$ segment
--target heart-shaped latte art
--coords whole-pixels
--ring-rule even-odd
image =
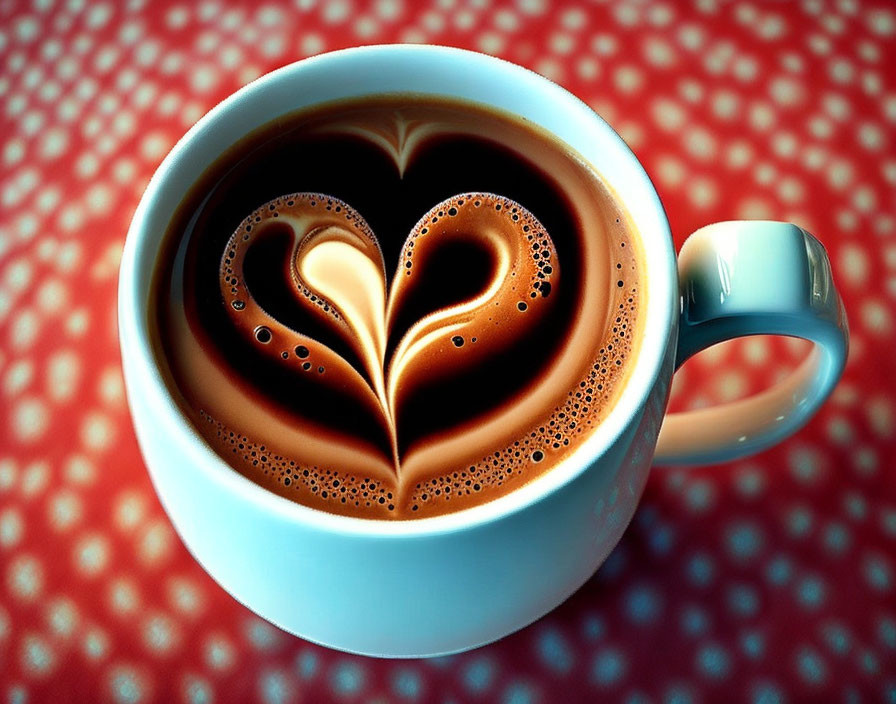
[[[253,343],[268,361],[302,374],[315,375],[322,389],[348,389],[380,417],[391,442],[393,466],[400,479],[402,465],[412,459],[401,452],[399,415],[404,398],[439,376],[462,374],[486,360],[513,347],[551,308],[560,273],[556,253],[548,233],[527,209],[506,197],[487,193],[462,193],[440,202],[421,218],[405,240],[394,275],[389,282],[380,244],[362,216],[346,203],[334,197],[316,193],[294,193],[274,199],[247,216],[229,239],[222,257],[219,280],[227,314],[235,328]],[[273,235],[289,237],[289,253],[280,270],[265,275],[285,278],[293,301],[352,352],[351,359],[317,337],[295,329],[273,315],[254,298],[246,277],[246,260],[253,247]]]

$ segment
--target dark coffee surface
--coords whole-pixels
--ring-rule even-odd
[[[555,466],[582,442],[612,407],[634,355],[644,295],[637,240],[612,194],[596,174],[552,138],[519,121],[469,105],[407,96],[337,104],[282,119],[254,134],[223,155],[184,200],[170,228],[155,280],[151,323],[172,391],[205,439],[234,469],[283,496],[324,511],[371,518],[415,518],[449,512],[495,499]]]

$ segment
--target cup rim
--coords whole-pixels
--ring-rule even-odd
[[[155,171],[135,211],[127,235],[120,267],[118,301],[119,333],[127,387],[129,368],[137,364],[141,391],[153,407],[155,420],[164,424],[165,433],[185,449],[184,459],[211,481],[220,482],[263,511],[328,532],[354,535],[408,537],[463,531],[515,514],[555,493],[593,465],[612,446],[643,407],[661,371],[677,313],[677,270],[668,220],[659,197],[643,166],[618,134],[580,98],[534,71],[497,57],[463,49],[434,45],[383,44],[343,49],[300,60],[274,70],[245,85],[212,108],[182,136]],[[398,520],[361,518],[334,514],[298,503],[269,491],[232,468],[203,439],[175,401],[162,376],[149,339],[147,305],[150,286],[138,287],[137,266],[143,257],[148,257],[154,266],[163,237],[147,245],[151,233],[145,225],[153,209],[159,206],[161,189],[200,134],[213,129],[239,102],[255,99],[283,79],[301,80],[301,74],[322,71],[345,61],[363,63],[364,59],[391,54],[404,60],[414,55],[441,56],[495,70],[517,82],[521,89],[537,90],[554,101],[557,110],[577,111],[587,117],[592,135],[599,135],[632,169],[641,191],[637,206],[653,223],[655,229],[643,232],[638,227],[647,284],[647,302],[640,347],[625,385],[609,413],[573,453],[530,482],[498,498],[478,505],[438,516]],[[585,159],[613,187],[613,179]],[[630,201],[616,191],[627,210]]]

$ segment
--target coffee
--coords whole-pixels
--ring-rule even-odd
[[[639,240],[618,200],[596,172],[554,137],[517,118],[462,102],[406,95],[339,102],[281,118],[251,134],[220,157],[186,196],[170,225],[154,276],[150,322],[156,355],[174,397],[209,445],[237,471],[278,494],[321,511],[366,518],[405,519],[438,515],[481,504],[513,491],[557,465],[580,445],[613,407],[636,357],[645,295]]]

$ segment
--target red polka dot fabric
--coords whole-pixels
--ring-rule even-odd
[[[896,5],[848,0],[561,3],[544,0],[347,0],[246,3],[170,0],[0,0],[0,669],[3,702],[468,702],[515,704],[600,701],[686,703],[709,702],[896,701],[896,219]],[[279,631],[232,600],[188,555],[155,497],[137,447],[123,393],[115,318],[116,277],[125,231],[147,180],[173,143],[212,105],[261,74],[302,57],[354,44],[420,41],[459,46],[504,57],[548,76],[588,102],[620,132],[650,172],[667,209],[677,244],[700,225],[731,217],[791,220],[816,234],[828,249],[852,327],[850,359],[842,382],[818,416],[791,440],[754,458],[716,467],[654,469],[635,520],[609,560],[582,589],[547,617],[498,643],[461,655],[422,661],[383,661],[330,651]],[[767,388],[807,352],[800,341],[753,338],[713,348],[686,365],[675,379],[673,408],[705,406]]]

